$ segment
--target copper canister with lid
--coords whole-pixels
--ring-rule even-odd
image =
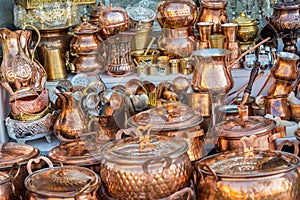
[[[26,169],[26,165],[29,160],[36,157],[40,155],[40,151],[36,148],[32,146],[25,144],[18,143],[12,142],[9,142],[5,143],[0,143],[0,171],[9,172],[11,169],[12,173],[16,174],[18,170],[19,172],[14,181],[13,180],[14,184],[17,197],[18,196],[24,197],[25,195],[26,190],[24,186],[24,181],[28,174],[27,170]],[[15,163],[19,166],[19,169],[12,169]]]
[[[199,160],[202,156],[202,145],[204,134],[203,130],[200,125],[203,121],[203,117],[199,114],[195,113],[193,109],[186,105],[182,104],[171,103],[164,106],[158,107],[143,111],[129,118],[128,123],[129,126],[132,127],[144,126],[150,123],[152,123],[151,132],[158,135],[162,135],[182,138],[186,140],[189,144],[189,148],[187,152],[191,161]]]
[[[197,177],[195,180],[197,191],[197,196],[198,200],[210,199],[221,200],[267,199],[283,199],[296,200],[300,198],[299,188],[300,174],[299,168],[300,162],[299,157],[293,154],[281,151],[274,151],[253,149],[253,146],[247,147],[245,145],[244,151],[242,150],[230,151],[206,157],[195,164]],[[294,144],[296,148],[298,148],[297,144]]]
[[[149,125],[145,127],[140,127],[138,128],[140,135],[136,138],[128,138],[108,143],[101,148],[102,161],[100,173],[102,182],[109,196],[116,199],[123,200],[157,199],[165,198],[178,191],[188,186],[190,182],[190,177],[192,173],[192,166],[187,153],[188,146],[187,142],[179,138],[168,137],[164,136],[155,136],[149,134]]]

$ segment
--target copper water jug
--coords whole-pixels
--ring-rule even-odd
[[[61,112],[54,124],[54,132],[59,140],[62,141],[72,141],[78,139],[83,132],[84,134],[86,124],[85,117],[83,112],[81,108],[81,104],[75,99],[71,96],[71,94],[61,92],[57,92],[56,94],[60,100],[62,104],[62,107]]]

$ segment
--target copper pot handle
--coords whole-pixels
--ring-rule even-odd
[[[53,164],[50,159],[44,156],[39,156],[39,157],[34,159],[30,159],[27,164],[27,170],[29,174],[32,174],[32,162],[36,163],[40,163],[42,159],[44,161],[48,164],[49,167],[53,167]]]
[[[281,151],[284,145],[287,144],[288,146],[292,146],[293,144],[294,148],[294,155],[298,156],[299,151],[299,147],[295,141],[292,142],[288,140],[285,140],[281,142],[277,149],[277,150]]]
[[[271,150],[276,150],[276,139],[281,138],[287,137],[286,136],[286,127],[284,126],[277,126],[274,128],[274,132],[276,132],[268,137],[268,138],[270,149]]]
[[[85,191],[89,189],[89,188],[93,188],[97,187],[97,182],[94,183],[96,184],[91,184],[93,183],[92,179],[89,179],[87,184],[79,190],[77,194],[76,194],[74,198],[76,199],[74,200],[80,200],[80,194],[81,196],[84,192]]]
[[[138,137],[138,133],[135,128],[129,128],[127,129],[121,129],[117,131],[116,135],[116,139],[122,139],[123,134],[124,135],[134,138],[134,137]]]
[[[15,197],[19,197],[20,200],[23,198],[19,195],[17,195],[15,188],[14,182],[17,177],[19,176],[21,168],[19,164],[18,163],[14,163],[10,169],[8,173],[9,174],[13,176],[12,180],[11,181],[11,186],[13,194]],[[15,168],[17,168],[17,170],[15,174],[13,175],[12,173]]]
[[[144,162],[142,166],[143,171],[148,174],[150,173],[149,170],[149,165],[157,163],[161,163],[164,164],[165,162],[165,167],[164,165],[162,172],[160,173],[163,173],[170,167],[172,163],[172,159],[168,156],[160,156],[162,157],[152,158],[151,158]]]
[[[203,176],[203,172],[202,174],[201,169],[207,168],[207,169],[212,175],[215,179],[217,181],[221,180],[220,179],[214,170],[211,168],[206,164],[196,163],[196,171],[198,171],[201,177],[200,176],[202,182],[204,180]]]
[[[189,194],[188,195],[186,199],[187,200],[192,200],[194,195],[194,193],[192,189],[187,187],[185,188],[184,188],[176,192],[170,196],[169,196],[168,200],[173,200],[180,199],[181,196],[182,198],[185,194]]]

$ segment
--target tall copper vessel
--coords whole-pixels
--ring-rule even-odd
[[[221,24],[226,23],[228,23],[228,18],[226,10],[227,2],[227,0],[202,0],[200,3],[201,6],[199,15],[198,22],[214,22],[213,33],[222,33],[221,30]]]

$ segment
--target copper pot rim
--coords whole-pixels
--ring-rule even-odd
[[[258,148],[254,148],[253,151],[255,157],[260,154],[265,155],[265,154],[278,155],[283,155],[288,156],[293,158],[295,162],[295,164],[294,164],[282,169],[278,169],[274,171],[262,171],[256,174],[252,173],[232,174],[223,174],[213,171],[215,175],[212,172],[208,170],[206,170],[200,167],[199,166],[197,170],[201,170],[201,172],[210,175],[214,176],[216,175],[218,178],[232,179],[259,178],[263,178],[280,174],[288,172],[295,169],[299,167],[300,163],[300,158],[294,154],[288,152],[275,150],[267,150]],[[235,150],[231,151],[228,151],[208,156],[203,158],[198,161],[195,162],[195,166],[200,165],[204,166],[214,162],[217,157],[219,161],[223,161],[226,159],[235,158],[235,161],[238,156],[239,156],[243,158],[244,160],[245,153],[241,150]]]
[[[216,9],[225,8],[225,6],[226,6],[228,2],[225,0],[212,0],[208,1],[206,0],[202,0],[201,2],[201,6],[208,8]]]

